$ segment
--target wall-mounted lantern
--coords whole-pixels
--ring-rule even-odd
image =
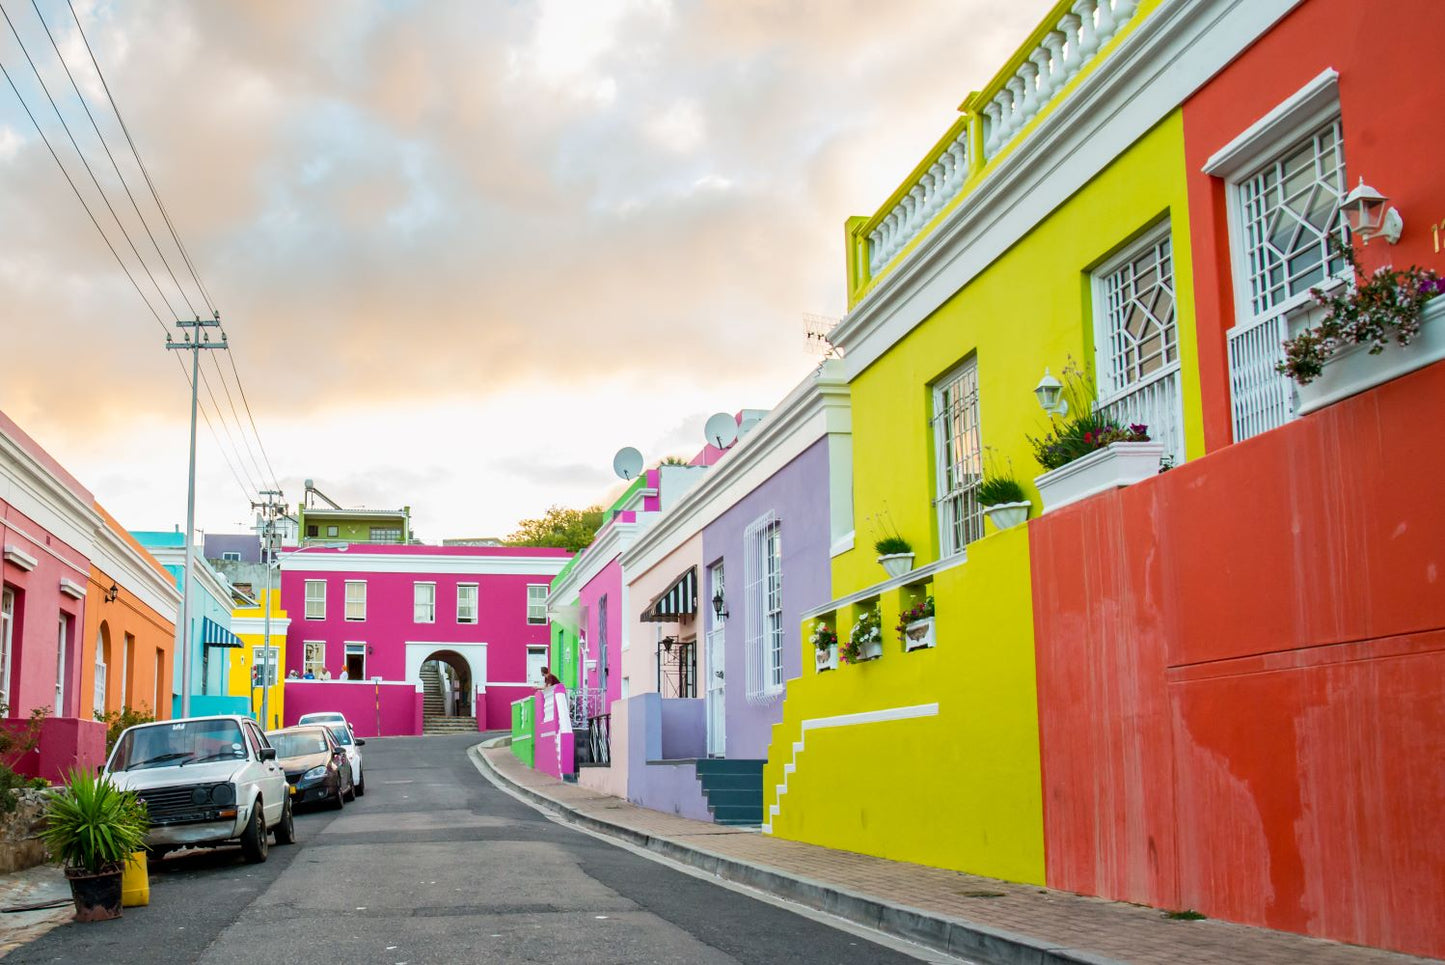
[[[1356,187],[1349,192],[1342,202],[1342,208],[1352,235],[1365,244],[1376,237],[1384,237],[1387,242],[1392,245],[1398,242],[1403,230],[1403,220],[1397,209],[1388,205],[1389,198],[1360,180]]]
[[[715,615],[721,619],[726,618],[728,615],[722,589],[719,588],[712,599],[712,604]]]
[[[119,591],[119,587],[114,581],[105,593],[105,602],[110,603],[115,602],[118,597]]]
[[[1063,387],[1061,382],[1051,375],[1050,371],[1046,366],[1046,371],[1034,390],[1035,395],[1044,411],[1050,415],[1065,416],[1068,411],[1068,403],[1063,397]]]

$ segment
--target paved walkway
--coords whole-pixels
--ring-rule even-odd
[[[1358,963],[1401,965],[1428,960],[1214,920],[1172,921],[1157,910],[814,846],[654,811],[526,768],[505,746],[480,745],[472,755],[491,775],[570,821],[619,838],[739,882],[950,953],[987,962],[1054,963],[1154,963],[1176,965],[1215,963],[1271,965]]]
[[[42,865],[30,869],[0,875],[0,957],[20,945],[33,940],[51,929],[72,919],[75,910],[71,902],[69,886],[59,868],[53,865]],[[67,903],[59,907],[43,908],[30,911],[8,911],[11,909],[48,903],[63,900]]]

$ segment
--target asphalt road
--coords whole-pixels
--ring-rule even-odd
[[[235,848],[185,852],[151,865],[151,905],[127,910],[119,922],[64,925],[6,956],[5,962],[124,963],[199,963],[237,965],[289,961],[406,964],[498,962],[579,963],[885,963],[918,961],[906,947],[886,947],[854,933],[673,868],[557,823],[501,791],[479,774],[465,753],[477,736],[372,739],[364,750],[368,793],[342,811],[297,814],[298,844],[272,847],[266,864],[246,865]]]

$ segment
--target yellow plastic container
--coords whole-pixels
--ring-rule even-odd
[[[147,855],[145,851],[137,851],[132,854],[123,871],[122,884],[122,907],[146,906],[149,902],[149,887]]]

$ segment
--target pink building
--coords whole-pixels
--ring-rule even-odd
[[[540,548],[353,544],[341,547],[311,546],[281,555],[281,602],[288,615],[286,723],[311,710],[340,710],[368,733],[399,734],[462,729],[505,729],[511,726],[510,703],[539,687],[550,641],[546,610],[548,586],[572,555],[565,550]]]

